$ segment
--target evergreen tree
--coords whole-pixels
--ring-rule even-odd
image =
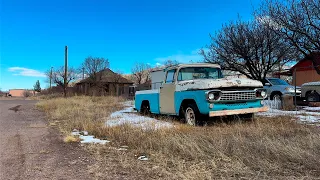
[[[34,86],[34,91],[39,92],[41,92],[41,89],[39,80],[37,80]]]

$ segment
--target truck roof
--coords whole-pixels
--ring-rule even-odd
[[[194,63],[190,64],[180,64],[172,66],[160,68],[153,69],[152,72],[161,71],[165,70],[166,69],[175,69],[183,67],[212,67],[221,68],[220,65],[216,64],[206,63]]]

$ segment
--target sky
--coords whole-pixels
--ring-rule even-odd
[[[167,59],[176,60],[180,62],[201,61],[202,57],[198,53],[200,48],[205,48],[210,42],[209,34],[219,30],[223,24],[236,20],[239,14],[243,20],[251,20],[253,9],[259,6],[260,0],[199,0],[195,1],[185,0],[118,0],[114,1],[98,0],[27,0],[0,0],[0,89],[5,90],[20,88],[27,88],[32,89],[36,81],[40,80],[42,88],[49,87],[44,73],[52,67],[56,68],[64,65],[64,47],[68,45],[68,65],[75,68],[79,67],[85,58],[89,56],[109,58],[110,68],[115,71],[119,70],[125,73],[130,73],[132,66],[137,62],[149,63],[153,66],[163,63]]]

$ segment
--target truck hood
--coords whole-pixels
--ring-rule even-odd
[[[262,88],[263,86],[261,82],[256,80],[241,78],[223,78],[221,79],[201,79],[182,81],[178,82],[176,87],[176,91],[196,90],[203,89],[213,89],[217,88],[234,87],[251,87]]]

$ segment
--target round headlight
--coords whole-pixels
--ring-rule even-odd
[[[265,98],[267,94],[266,93],[265,91],[261,91],[261,93],[260,93],[263,98]]]
[[[214,96],[215,97],[213,93],[210,93],[208,96],[209,101],[210,100],[214,100]]]

